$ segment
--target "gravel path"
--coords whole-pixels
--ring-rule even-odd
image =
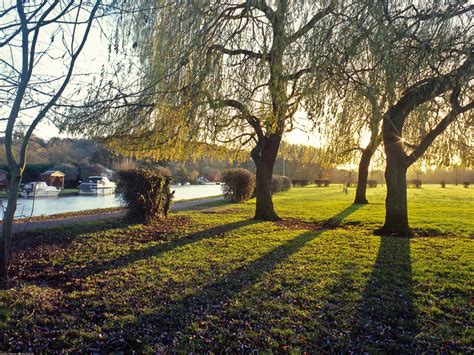
[[[85,222],[90,222],[124,217],[126,211],[116,211],[114,212],[108,212],[65,218],[55,219],[40,221],[25,222],[15,223],[13,227],[13,232],[21,232],[41,229],[45,229],[82,223]],[[176,202],[171,207],[171,211],[175,211],[190,210],[198,208],[202,205],[223,200],[222,196],[214,197],[202,199]]]

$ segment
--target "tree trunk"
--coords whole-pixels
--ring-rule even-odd
[[[274,209],[272,198],[272,181],[273,169],[276,159],[281,138],[280,136],[274,135],[273,136],[264,138],[263,142],[259,142],[256,147],[252,151],[252,157],[256,166],[256,204],[255,219],[267,221],[276,221],[281,219],[277,214]]]
[[[368,201],[366,197],[367,183],[371,159],[374,153],[374,151],[368,148],[363,150],[361,158],[359,165],[358,174],[358,179],[355,199],[353,204],[368,204]]]
[[[17,205],[18,194],[21,181],[21,176],[19,175],[13,174],[10,181],[8,193],[8,204],[3,219],[2,231],[0,243],[0,287],[3,289],[8,287],[8,273],[10,250],[12,238],[12,228]]]
[[[410,230],[408,221],[407,202],[407,193],[406,176],[408,167],[406,161],[402,148],[397,146],[393,146],[386,149],[387,161],[385,176],[387,186],[386,207],[386,212],[385,223],[380,232],[386,235],[390,235],[394,234],[402,236],[410,236]]]

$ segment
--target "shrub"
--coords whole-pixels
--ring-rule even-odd
[[[328,187],[330,184],[330,180],[326,179],[317,179],[314,181],[317,186],[320,187],[325,186],[323,187]]]
[[[470,186],[470,182],[463,182],[463,184],[464,188],[468,188]]]
[[[277,175],[273,175],[272,180],[272,192],[274,193],[278,192],[287,191],[291,188],[292,184],[290,179],[288,177],[284,176]]]
[[[127,214],[127,218],[131,221],[138,223],[149,223],[157,218],[166,217],[174,194],[170,189],[172,178],[161,170],[152,170],[134,169],[132,170],[123,170],[118,173],[119,179],[115,193],[125,204],[128,209]]]
[[[446,182],[445,181],[441,181],[440,183],[442,188],[445,188],[446,186]]]
[[[377,182],[376,180],[368,180],[367,183],[368,187],[371,188],[376,188],[378,183]]]
[[[295,186],[307,186],[309,184],[309,180],[305,179],[296,179],[292,180],[292,185]]]
[[[412,180],[407,180],[407,185],[409,186],[411,185],[415,187],[416,188],[420,188],[422,185],[422,181],[417,179],[410,179]]]
[[[255,175],[249,171],[245,169],[238,168],[236,169],[229,169],[225,170],[222,174],[222,181],[223,183],[222,188],[225,198],[233,202],[241,203],[251,198],[254,191],[256,182],[255,179]]]

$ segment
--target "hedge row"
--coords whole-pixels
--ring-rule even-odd
[[[309,185],[310,181],[306,179],[293,179],[292,182],[293,186],[305,186]]]
[[[407,186],[414,186],[416,188],[421,188],[422,184],[422,181],[417,179],[410,179],[408,180],[407,181]]]
[[[292,183],[291,179],[285,176],[275,175],[273,175],[272,180],[272,191],[273,193],[287,191],[292,187]]]
[[[233,169],[227,169],[222,174],[222,181],[223,183],[222,188],[225,198],[233,202],[241,203],[246,201],[255,196],[256,179],[253,173],[245,169],[237,168]],[[273,175],[272,180],[272,193],[287,191],[291,188],[292,182],[287,176]]]
[[[368,187],[371,188],[376,188],[378,183],[377,182],[376,180],[368,180],[367,183]]]
[[[319,187],[323,187],[322,186],[326,187],[330,186],[330,180],[326,179],[317,179],[313,182]]]

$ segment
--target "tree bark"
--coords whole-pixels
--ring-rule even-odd
[[[264,138],[263,141],[258,143],[256,147],[252,151],[252,157],[256,166],[256,204],[255,219],[267,221],[276,221],[281,219],[277,214],[274,209],[272,198],[272,181],[273,169],[276,159],[281,138],[278,134],[273,136]]]
[[[8,269],[9,265],[10,249],[12,238],[12,228],[17,205],[18,194],[21,181],[21,175],[19,174],[13,173],[10,180],[8,196],[8,204],[4,214],[0,244],[0,287],[3,289],[8,287]]]
[[[407,198],[407,189],[406,178],[407,170],[409,165],[403,147],[403,142],[395,132],[395,129],[390,129],[385,126],[384,139],[385,144],[386,162],[385,178],[387,186],[386,207],[386,214],[384,226],[379,230],[379,234],[390,235],[410,236],[410,230],[408,221]]]
[[[367,204],[369,203],[366,197],[367,183],[371,159],[374,153],[374,151],[368,147],[363,150],[361,158],[359,165],[358,174],[358,179],[354,204]]]

